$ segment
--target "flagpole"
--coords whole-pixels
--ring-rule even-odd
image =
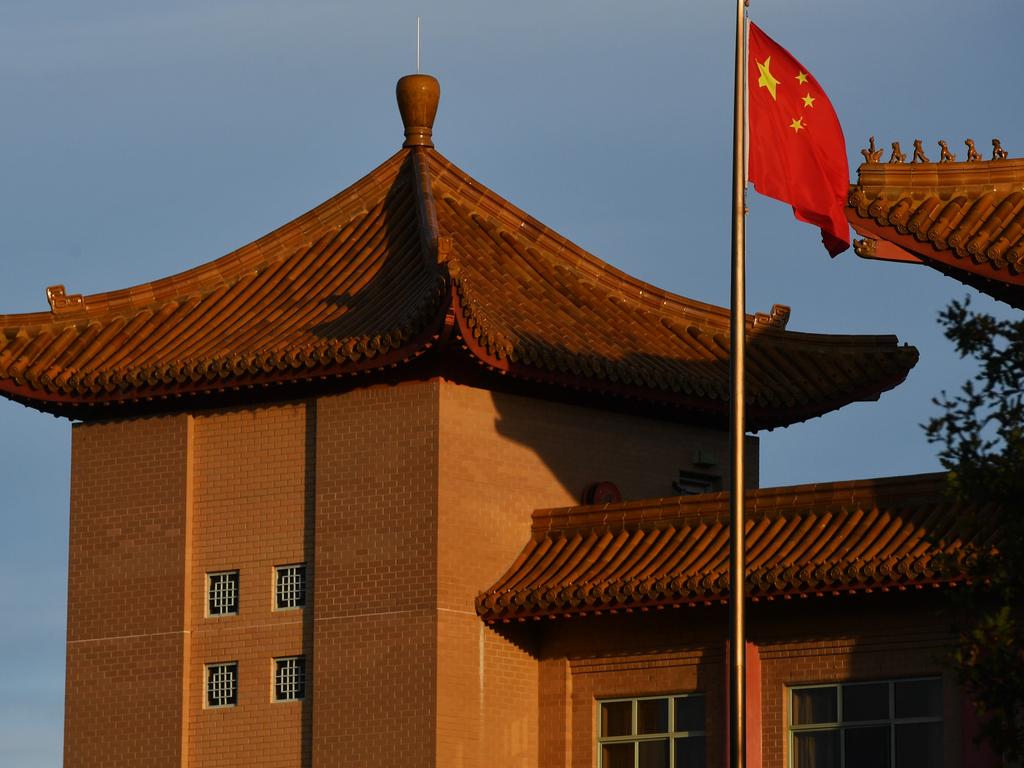
[[[746,73],[745,0],[737,0],[734,100],[731,292],[731,356],[730,361],[731,395],[730,443],[731,447],[730,540],[730,605],[729,627],[730,685],[729,750],[730,768],[744,768],[746,755],[745,688],[745,593],[744,532],[745,472],[744,461],[745,407],[744,375],[745,363],[745,151],[747,119],[745,77]]]

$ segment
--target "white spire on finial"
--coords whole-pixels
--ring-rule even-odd
[[[421,54],[420,37],[421,17],[418,16],[416,22],[416,72],[420,74],[420,62]]]

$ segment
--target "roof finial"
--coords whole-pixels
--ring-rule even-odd
[[[405,138],[404,147],[422,146],[433,147],[432,130],[440,95],[440,85],[434,77],[424,74],[415,74],[402,77],[398,82],[396,88],[397,101],[405,129]]]

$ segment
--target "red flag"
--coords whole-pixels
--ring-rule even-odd
[[[850,247],[849,226],[844,214],[849,180],[845,141],[839,121],[829,100],[818,82],[793,56],[754,25],[750,23],[748,49],[749,178],[758,192],[791,205],[796,218],[821,228],[823,244],[833,257]]]

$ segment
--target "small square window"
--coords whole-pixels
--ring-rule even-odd
[[[294,564],[293,565],[277,566],[276,571],[276,582],[275,589],[277,610],[283,610],[299,608],[306,605],[306,564]]]
[[[207,616],[237,615],[239,611],[239,571],[208,573],[208,589]]]
[[[299,655],[298,657],[275,658],[274,689],[274,701],[291,701],[302,700],[305,696],[305,658]]]
[[[237,706],[238,673],[238,662],[222,662],[206,665],[206,708],[229,707]]]

